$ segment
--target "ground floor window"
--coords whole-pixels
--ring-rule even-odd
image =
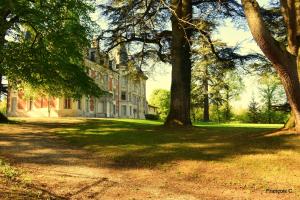
[[[78,110],[81,110],[82,108],[81,104],[81,100],[80,98],[77,102],[78,105],[77,106]]]
[[[126,116],[127,112],[127,108],[126,105],[122,105],[122,115],[125,116]]]
[[[99,102],[98,105],[98,111],[99,113],[103,113],[104,111],[104,103],[103,102]]]
[[[86,109],[86,112],[89,112],[89,98],[86,98],[86,107],[85,105]]]
[[[71,98],[65,98],[64,103],[64,109],[71,109]]]
[[[12,107],[11,110],[12,112],[16,112],[17,103],[17,99],[18,98],[14,97],[12,99],[12,105],[11,103]]]

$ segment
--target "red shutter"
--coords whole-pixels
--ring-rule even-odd
[[[20,90],[19,92],[18,90],[18,105],[17,103],[18,109],[25,109],[26,105],[26,100],[23,99],[24,95],[24,92]]]
[[[42,97],[44,98],[42,98],[41,107],[43,108],[47,108],[48,106],[48,102],[47,98]]]
[[[90,111],[94,111],[94,98],[92,96],[90,99]]]
[[[34,102],[34,106],[37,108],[41,108],[41,99],[39,96]]]
[[[51,108],[55,108],[56,106],[56,101],[55,100],[57,99],[53,98],[50,98],[49,100],[50,102],[49,103]]]

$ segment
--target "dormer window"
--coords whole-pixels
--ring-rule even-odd
[[[112,69],[113,69],[113,61],[111,60],[109,60],[109,68]]]

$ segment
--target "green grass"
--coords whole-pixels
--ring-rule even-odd
[[[265,128],[278,129],[283,127],[283,124],[264,124],[246,123],[241,123],[233,122],[225,123],[207,122],[198,122],[194,124],[195,126],[204,127],[228,127],[228,128],[232,127],[236,127],[253,128]]]
[[[201,123],[192,128],[182,129],[164,129],[161,122],[144,120],[131,120],[127,119],[107,120],[89,119],[81,123],[63,128],[59,132],[61,135],[73,144],[92,151],[97,152],[110,161],[110,164],[121,167],[155,167],[170,162],[183,159],[186,160],[215,160],[213,161],[223,160],[235,157],[239,155],[245,155],[266,152],[266,153],[276,151],[280,149],[286,149],[290,147],[286,142],[291,136],[285,136],[263,137],[268,133],[280,127],[282,125],[242,124],[229,124]]]
[[[141,120],[126,120],[122,119],[110,120],[89,119],[74,126],[69,126],[60,130],[59,134],[73,144],[91,151],[99,157],[99,161],[106,167],[120,168],[123,169],[139,168],[164,170],[169,171],[181,162],[196,162],[195,166],[206,166],[206,171],[205,176],[210,173],[209,177],[216,182],[217,185],[223,185],[230,188],[235,187],[244,188],[248,190],[259,190],[263,191],[267,188],[292,188],[299,197],[300,179],[300,136],[288,133],[270,134],[283,126],[279,124],[272,125],[264,124],[232,124],[198,123],[194,128],[178,129],[167,129],[163,127],[161,122]],[[204,176],[197,171],[189,173],[189,177],[193,177]],[[184,173],[178,170],[178,176]]]

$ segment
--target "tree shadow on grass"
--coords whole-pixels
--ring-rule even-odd
[[[185,129],[167,129],[159,125],[149,124],[144,124],[137,122],[91,119],[87,119],[82,122],[74,124],[66,123],[29,123],[23,124],[35,127],[41,127],[48,128],[50,132],[54,132],[59,135],[67,141],[68,145],[63,140],[61,145],[57,144],[57,139],[51,139],[52,134],[42,133],[44,134],[14,135],[0,134],[0,141],[6,141],[6,147],[0,147],[0,151],[12,152],[17,151],[23,153],[12,155],[19,158],[14,160],[17,162],[64,165],[85,165],[89,157],[87,154],[79,153],[75,150],[82,149],[87,149],[90,155],[98,161],[93,164],[97,167],[102,166],[102,167],[126,169],[131,168],[154,168],[158,166],[180,160],[216,161],[220,161],[242,155],[275,153],[282,150],[293,150],[297,151],[300,147],[293,145],[292,140],[300,140],[299,136],[289,134],[269,135],[273,128],[217,127],[196,127]],[[49,152],[45,151],[32,151],[36,149],[53,149]]]

